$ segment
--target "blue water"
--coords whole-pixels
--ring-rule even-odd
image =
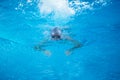
[[[86,10],[82,12],[78,12],[73,16],[69,18],[62,18],[62,19],[59,17],[53,20],[53,16],[52,15],[49,19],[48,16],[43,18],[39,12],[37,6],[39,0],[31,0],[33,1],[31,7],[30,4],[26,3],[26,0],[0,0],[0,80],[120,80],[120,8],[120,1],[118,0],[111,0],[113,1],[108,0],[110,4],[103,7],[99,7],[99,5],[95,5],[93,10]],[[64,54],[65,50],[73,46],[72,45],[71,43],[66,41],[51,41],[44,46],[44,47],[52,52],[51,56],[47,56],[41,52],[34,49],[34,46],[44,39],[46,37],[48,37],[43,34],[49,32],[51,28],[55,27],[56,26],[60,26],[58,27],[63,28],[67,27],[67,29],[63,31],[79,42],[83,43],[83,46],[73,51],[71,55],[67,56]],[[84,1],[92,2],[95,0],[81,0]],[[21,3],[25,5],[23,7],[19,6],[20,2]],[[17,8],[18,10],[15,9]]]

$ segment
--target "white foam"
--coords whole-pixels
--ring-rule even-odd
[[[27,9],[29,7],[33,7],[32,4],[37,3],[37,6],[39,10],[40,14],[40,16],[46,19],[48,19],[48,18],[53,20],[55,22],[65,22],[65,23],[71,20],[71,17],[73,17],[77,14],[78,15],[85,13],[83,12],[87,10],[91,10],[89,11],[94,10],[97,8],[105,6],[111,1],[109,0],[95,0],[92,2],[85,1],[75,0],[68,0],[70,1],[66,0],[26,0],[26,2],[19,2],[18,6],[14,9],[17,10],[22,10],[20,11],[24,12],[26,11],[23,9]]]
[[[31,0],[27,0],[27,3],[31,3],[33,1]]]
[[[79,12],[87,9],[92,10],[93,8],[89,2],[82,2],[78,0],[74,0],[70,2],[70,6],[72,6],[74,8],[75,12],[79,11]]]
[[[70,2],[67,0],[40,0],[38,4],[39,10],[42,17],[49,18],[49,17],[55,21],[69,20],[69,18],[73,16],[77,13],[79,14],[86,10],[93,10],[95,5],[99,5],[99,3],[102,7],[103,6],[107,4],[106,1],[107,0],[96,0],[91,3],[87,1],[72,0]]]
[[[70,7],[69,4],[68,0],[40,0],[39,4],[38,5],[40,12],[41,15],[44,16],[52,15],[52,18],[55,19],[65,19],[70,17],[74,15],[75,14],[75,10],[74,12],[73,8]]]

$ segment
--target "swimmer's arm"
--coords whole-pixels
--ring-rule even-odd
[[[75,40],[68,36],[67,35],[66,39],[73,43],[74,46],[66,51],[66,55],[70,55],[71,52],[76,49],[82,46],[81,43]]]
[[[34,47],[36,50],[41,51],[47,55],[50,56],[51,54],[51,52],[50,51],[43,48],[42,47],[44,44],[48,42],[48,39],[47,39],[45,40],[44,40]]]
[[[35,49],[41,51],[45,51],[47,49],[43,49],[42,46],[46,43],[47,43],[48,40],[46,39],[44,40],[34,47]]]

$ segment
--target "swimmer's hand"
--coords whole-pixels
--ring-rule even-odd
[[[67,50],[66,49],[65,54],[68,56],[72,53],[71,50]]]
[[[51,52],[48,50],[44,50],[44,52],[47,56],[51,56]]]
[[[46,50],[42,48],[39,46],[35,46],[34,49],[40,51],[42,51],[45,55],[50,56],[51,54],[52,53],[48,50]]]

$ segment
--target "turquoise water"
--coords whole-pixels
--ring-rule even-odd
[[[0,0],[0,80],[120,80],[120,50],[120,12],[119,8],[120,8],[120,0],[81,0],[83,1],[76,0],[76,5],[75,0],[68,0],[70,1],[62,0],[58,0],[56,3],[56,0],[45,0],[47,1],[41,0]],[[83,44],[83,46],[73,51],[71,55],[67,56],[64,53],[66,49],[72,47],[72,43],[65,41],[50,41],[44,45],[44,48],[49,50],[53,53],[50,57],[47,56],[41,52],[34,49],[34,46],[43,40],[44,38],[49,37],[49,32],[52,28],[57,26],[61,28],[66,28],[63,33],[68,35],[77,40]],[[70,4],[71,1],[74,2]],[[60,6],[59,8],[56,6]]]

